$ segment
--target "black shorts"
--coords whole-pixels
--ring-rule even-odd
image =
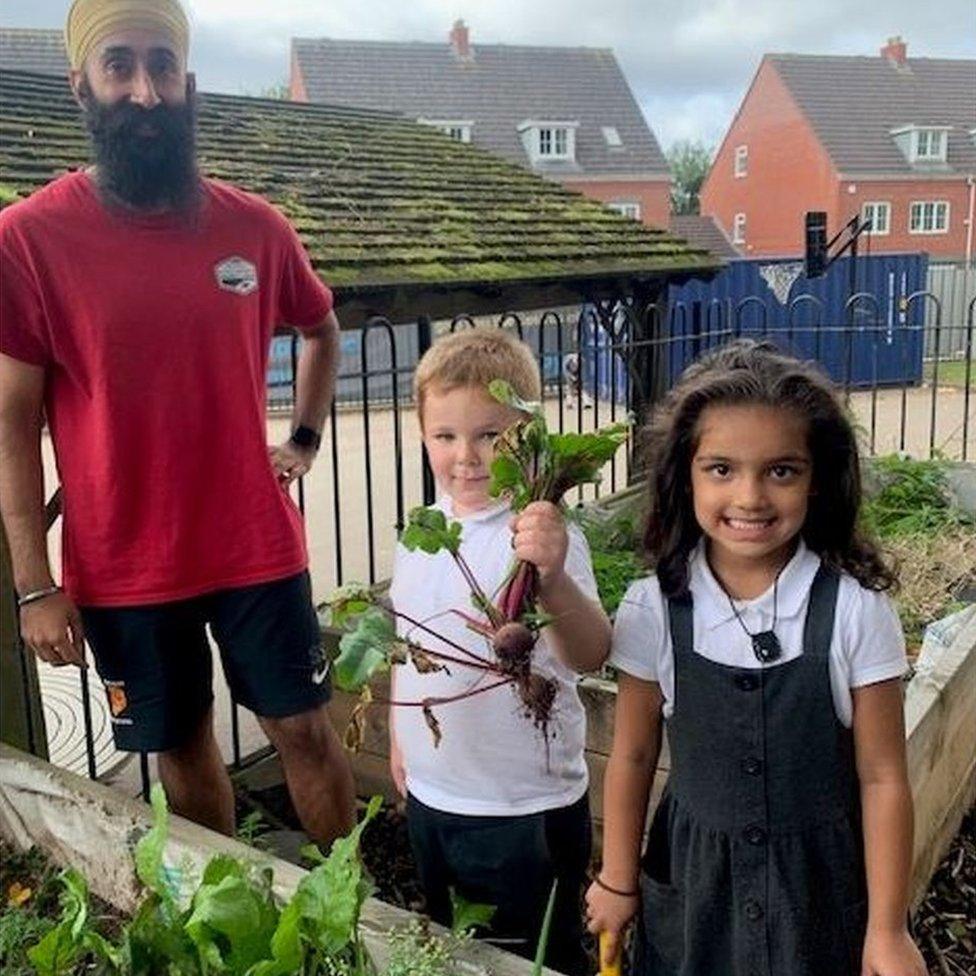
[[[196,727],[213,702],[211,651],[205,629],[208,624],[221,654],[224,672],[234,700],[262,717],[279,718],[311,710],[330,698],[328,664],[313,603],[307,571],[286,579],[216,592],[187,600],[148,606],[112,608],[81,608],[85,633],[108,697],[116,746],[123,751],[162,752],[179,746]]]
[[[581,902],[591,851],[591,824],[587,794],[569,806],[529,815],[509,816],[473,816],[453,814],[431,808],[407,794],[407,826],[412,849],[431,918],[442,924],[451,925],[451,888],[469,901],[497,906],[486,938],[509,951],[533,959],[553,879],[558,881],[551,934],[545,965],[571,976],[585,976],[590,971],[583,947],[582,910]]]

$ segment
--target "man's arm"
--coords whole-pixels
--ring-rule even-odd
[[[0,510],[8,540],[15,586],[20,596],[52,587],[53,579],[47,552],[40,439],[42,431],[44,368],[0,354]],[[83,664],[82,629],[77,609],[62,593],[55,593],[21,608],[20,619],[22,637],[42,659],[58,664]]]
[[[340,354],[339,324],[334,312],[330,311],[319,327],[302,332],[303,343],[297,366],[295,402],[292,421],[292,431],[301,425],[321,433],[333,398]],[[282,482],[287,484],[306,473],[310,469],[316,454],[316,448],[300,448],[289,440],[282,445],[270,449],[271,460]]]

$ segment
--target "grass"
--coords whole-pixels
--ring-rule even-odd
[[[951,387],[961,389],[965,387],[967,365],[965,361],[955,360],[951,361],[940,361],[938,365],[938,386],[943,387]],[[934,371],[934,363],[926,362],[923,367],[923,375],[926,382],[931,382]],[[972,390],[976,389],[976,364],[970,364],[969,388]]]

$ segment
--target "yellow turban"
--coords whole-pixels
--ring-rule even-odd
[[[91,52],[108,34],[123,30],[137,28],[154,30],[166,34],[173,42],[177,51],[186,59],[189,46],[189,23],[179,0],[74,0],[68,14],[65,30],[65,42],[71,68],[80,69]]]

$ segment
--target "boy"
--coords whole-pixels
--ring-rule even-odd
[[[486,390],[491,379],[506,379],[524,401],[540,399],[539,371],[529,347],[501,329],[475,329],[455,334],[436,343],[417,366],[414,383],[423,440],[441,496],[436,506],[463,524],[462,553],[485,592],[492,595],[502,584],[515,557],[534,563],[539,573],[541,608],[556,619],[542,633],[533,653],[533,669],[559,683],[548,742],[523,712],[510,686],[498,687],[438,710],[442,739],[436,748],[420,708],[391,708],[391,771],[406,800],[409,834],[431,915],[439,922],[450,922],[450,887],[469,900],[497,906],[489,938],[524,956],[532,957],[553,878],[560,880],[547,964],[571,975],[587,970],[581,943],[580,893],[589,859],[591,838],[584,757],[585,715],[575,687],[578,672],[599,668],[609,651],[610,625],[599,603],[586,542],[576,527],[567,527],[557,506],[535,502],[514,518],[506,501],[488,495],[494,439],[520,417],[519,412],[494,400]],[[398,547],[391,591],[394,606],[416,620],[435,621],[442,636],[484,657],[493,652],[452,610],[471,612],[470,590],[447,552],[431,556]],[[454,666],[449,673],[419,674],[410,666],[396,669],[394,701],[413,701],[475,689],[484,673]],[[426,634],[419,640],[434,648],[438,642]]]

